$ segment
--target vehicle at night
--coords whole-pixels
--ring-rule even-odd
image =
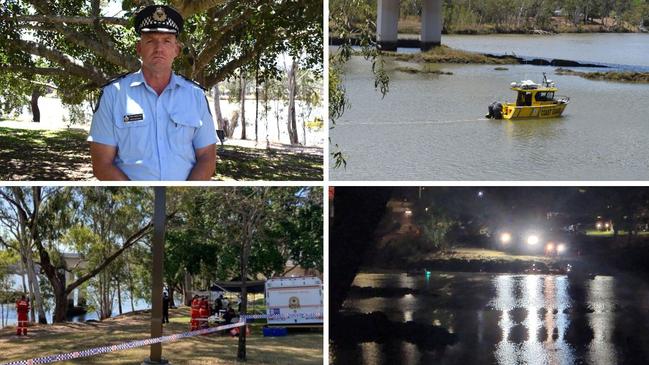
[[[543,254],[547,256],[563,256],[568,254],[568,244],[565,236],[555,232],[542,230],[533,228],[531,229],[523,229],[517,230],[504,228],[497,231],[496,237],[496,248],[508,252],[516,254],[533,254],[538,255]]]
[[[613,229],[612,222],[609,220],[598,220],[595,225],[596,230],[601,232],[605,232],[612,231]]]

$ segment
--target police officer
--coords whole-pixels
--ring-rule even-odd
[[[170,300],[168,295],[166,291],[163,294],[163,314],[162,323],[169,323],[169,308]]]
[[[216,135],[213,121],[203,89],[196,83],[172,72],[172,63],[179,54],[180,46],[177,37],[183,27],[183,20],[180,14],[170,7],[153,5],[144,8],[135,17],[135,30],[141,36],[136,46],[142,65],[139,71],[125,75],[108,83],[103,89],[95,110],[89,137],[94,176],[101,180],[209,180],[214,173],[216,162]]]

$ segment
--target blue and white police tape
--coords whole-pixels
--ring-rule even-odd
[[[116,345],[106,346],[66,353],[46,356],[24,360],[15,361],[3,364],[1,365],[21,365],[44,364],[75,359],[78,358],[93,356],[101,354],[134,348],[153,344],[178,340],[184,338],[207,334],[220,331],[244,326],[245,322],[241,321],[233,324],[225,325],[197,330],[183,333],[129,342]]]
[[[265,314],[245,315],[241,316],[247,319],[270,319],[274,320],[291,319],[322,319],[323,317],[322,313],[288,313],[286,314],[270,314],[272,315]]]

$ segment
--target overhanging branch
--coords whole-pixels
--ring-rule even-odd
[[[180,13],[185,19],[190,16],[197,13],[201,12],[225,3],[226,0],[172,0],[171,5],[180,12]]]
[[[46,58],[49,60],[57,63],[70,73],[85,78],[89,79],[100,85],[106,81],[107,77],[98,69],[92,66],[88,66],[84,64],[80,65],[68,56],[60,52],[30,41],[22,40],[15,40],[14,45],[20,49],[28,53]]]
[[[34,22],[54,24],[64,24],[87,25],[91,25],[98,21],[99,23],[106,24],[120,25],[125,27],[129,27],[129,20],[115,17],[95,17],[73,16],[54,16],[32,15],[25,15],[23,16],[2,16],[0,19],[5,20],[12,20],[20,22]]]
[[[240,56],[226,64],[214,73],[205,77],[205,82],[204,86],[209,89],[213,86],[220,81],[224,79],[231,73],[238,68],[244,65],[253,59],[265,49],[269,44],[269,42],[258,42],[252,49]]]

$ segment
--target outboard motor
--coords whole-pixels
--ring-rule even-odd
[[[489,114],[485,116],[488,118],[498,119],[502,119],[502,104],[498,102],[494,102],[488,107],[489,113]]]

